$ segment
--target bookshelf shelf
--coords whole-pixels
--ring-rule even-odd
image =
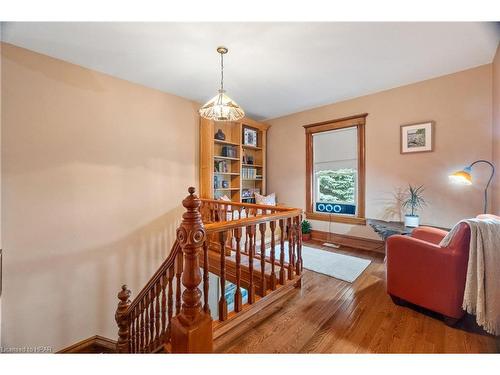
[[[217,144],[228,145],[233,146],[237,146],[241,145],[239,143],[231,142],[223,140],[214,139],[214,142]]]
[[[242,145],[243,149],[257,150],[261,150],[262,148],[260,147],[248,145]]]
[[[225,160],[238,161],[241,159],[237,158],[221,156],[216,155],[215,157],[214,155],[214,159]]]
[[[252,164],[242,164],[242,166],[247,167],[251,167],[260,168],[264,167],[262,165]]]

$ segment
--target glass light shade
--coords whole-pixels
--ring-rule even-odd
[[[219,93],[200,108],[199,113],[203,118],[215,121],[236,121],[246,116],[243,110],[237,103],[227,96],[223,90],[219,90]]]
[[[456,172],[448,176],[451,182],[464,185],[471,185],[472,183],[471,169],[470,167],[466,167],[462,170]]]

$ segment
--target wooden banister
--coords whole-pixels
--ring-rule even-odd
[[[281,212],[297,210],[295,208],[286,207],[282,206],[273,206],[256,204],[239,202],[232,202],[220,200],[217,200],[201,198],[201,202],[204,204],[208,203],[217,206],[232,206],[258,210],[272,210],[277,212]]]
[[[115,316],[119,328],[117,346],[117,353],[143,353],[154,352],[170,341],[170,325],[173,314],[173,308],[172,291],[174,287],[173,282],[173,275],[179,263],[178,259],[182,253],[179,243],[176,239],[167,258],[131,303],[129,299],[131,292],[124,284],[118,296],[120,301]],[[168,292],[168,305],[165,299]],[[178,297],[180,307],[180,293]]]
[[[231,230],[240,227],[245,227],[282,219],[288,219],[300,215],[302,211],[299,209],[290,209],[286,211],[282,211],[275,213],[262,216],[250,217],[232,221],[223,221],[211,223],[205,225],[205,229],[207,234],[216,233],[223,231]]]
[[[173,266],[181,248],[177,240],[176,240],[173,245],[169,254],[169,255],[152,277],[150,279],[146,285],[137,296],[133,301],[128,309],[127,314],[145,297],[145,295],[149,292],[153,286],[157,284],[162,276],[169,268]]]
[[[186,210],[182,217],[182,222],[176,233],[176,239],[167,258],[134,299],[130,301],[131,291],[124,285],[118,294],[119,301],[115,316],[118,328],[117,353],[150,353],[163,352],[186,353],[210,353],[213,349],[213,324],[210,307],[217,308],[218,323],[231,321],[234,317],[244,314],[263,298],[268,298],[283,287],[300,286],[302,270],[302,240],[301,233],[302,209],[200,199],[196,196],[194,188],[188,188],[189,194],[182,203]],[[219,276],[220,290],[219,299],[209,306],[209,273]],[[288,246],[288,261],[285,256],[285,242]],[[230,290],[228,282],[235,284]]]

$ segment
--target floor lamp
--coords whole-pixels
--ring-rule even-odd
[[[488,198],[487,191],[492,180],[495,172],[495,168],[494,164],[486,160],[477,160],[472,163],[468,166],[463,169],[452,174],[449,177],[452,182],[465,185],[472,185],[472,175],[471,177],[472,168],[475,164],[482,163],[488,164],[492,168],[491,175],[488,181],[484,190],[484,214],[487,214]]]

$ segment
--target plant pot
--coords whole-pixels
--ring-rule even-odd
[[[418,227],[419,225],[419,216],[405,215],[405,219],[404,223],[406,227]]]
[[[305,241],[309,241],[311,238],[311,233],[303,233],[302,236],[302,240]]]

